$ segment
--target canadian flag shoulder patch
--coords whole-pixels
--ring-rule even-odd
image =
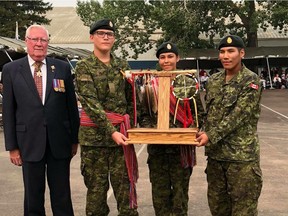
[[[259,86],[259,85],[252,83],[251,82],[250,87],[256,90],[258,90]]]

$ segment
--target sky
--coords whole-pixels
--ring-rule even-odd
[[[77,4],[77,0],[44,0],[44,2],[48,2],[52,3],[52,6],[55,7],[75,7],[77,6],[76,2]],[[104,0],[98,0],[98,2],[102,2]],[[88,0],[81,0],[82,2],[85,1],[90,1]]]
[[[52,6],[55,7],[76,7],[76,4],[77,0],[45,0],[43,1],[52,3]]]

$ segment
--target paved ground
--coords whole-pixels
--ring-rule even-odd
[[[288,170],[287,166],[288,162],[288,135],[287,131],[288,125],[288,90],[265,90],[263,94],[262,103],[262,112],[258,127],[261,146],[261,162],[264,178],[264,184],[261,196],[259,202],[259,216],[288,216]],[[21,170],[22,169],[11,164],[8,157],[8,153],[4,151],[3,134],[4,133],[0,132],[0,216],[21,216],[23,211],[22,205],[23,199],[23,188]],[[198,166],[195,167],[191,180],[190,187],[189,216],[208,216],[210,215],[207,203],[206,190],[207,186],[204,171],[206,162],[203,152],[203,148],[198,148]],[[147,154],[145,145],[136,145],[137,154],[138,154],[140,178],[137,185],[138,195],[139,212],[141,216],[154,216],[151,200],[151,189],[148,177],[148,171],[146,163]],[[85,190],[82,177],[79,171],[79,153],[73,160],[71,166],[71,178],[72,194],[75,212],[75,216],[85,216]],[[110,190],[109,195],[109,204],[111,212],[110,216],[116,216],[117,214],[115,201]],[[50,204],[48,194],[47,197],[47,215],[51,216]]]

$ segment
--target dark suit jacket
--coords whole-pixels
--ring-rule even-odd
[[[3,85],[3,113],[4,133],[6,150],[8,151],[16,149],[20,149],[22,160],[27,161],[38,161],[42,159],[46,149],[48,139],[53,156],[60,159],[64,158],[71,157],[71,150],[72,144],[78,144],[79,117],[74,87],[69,64],[63,61],[47,57],[46,59],[47,67],[47,84],[46,89],[45,104],[43,105],[37,91],[28,61],[28,57],[25,57],[4,65],[2,73]],[[65,86],[65,92],[58,92],[53,89],[53,79],[59,79],[64,80]]]

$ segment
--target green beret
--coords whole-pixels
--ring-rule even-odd
[[[165,53],[171,52],[178,56],[178,50],[176,45],[172,43],[168,42],[165,42],[161,44],[158,48],[156,53],[156,57],[159,58],[160,54]]]
[[[225,37],[221,39],[221,40],[218,46],[218,50],[219,50],[223,47],[232,47],[245,48],[245,45],[243,41],[239,36],[235,35],[229,35]]]
[[[109,19],[102,19],[100,20],[99,20],[94,23],[90,26],[90,34],[93,34],[96,30],[100,29],[104,29],[111,30],[114,32],[115,32],[115,30],[113,22]]]

